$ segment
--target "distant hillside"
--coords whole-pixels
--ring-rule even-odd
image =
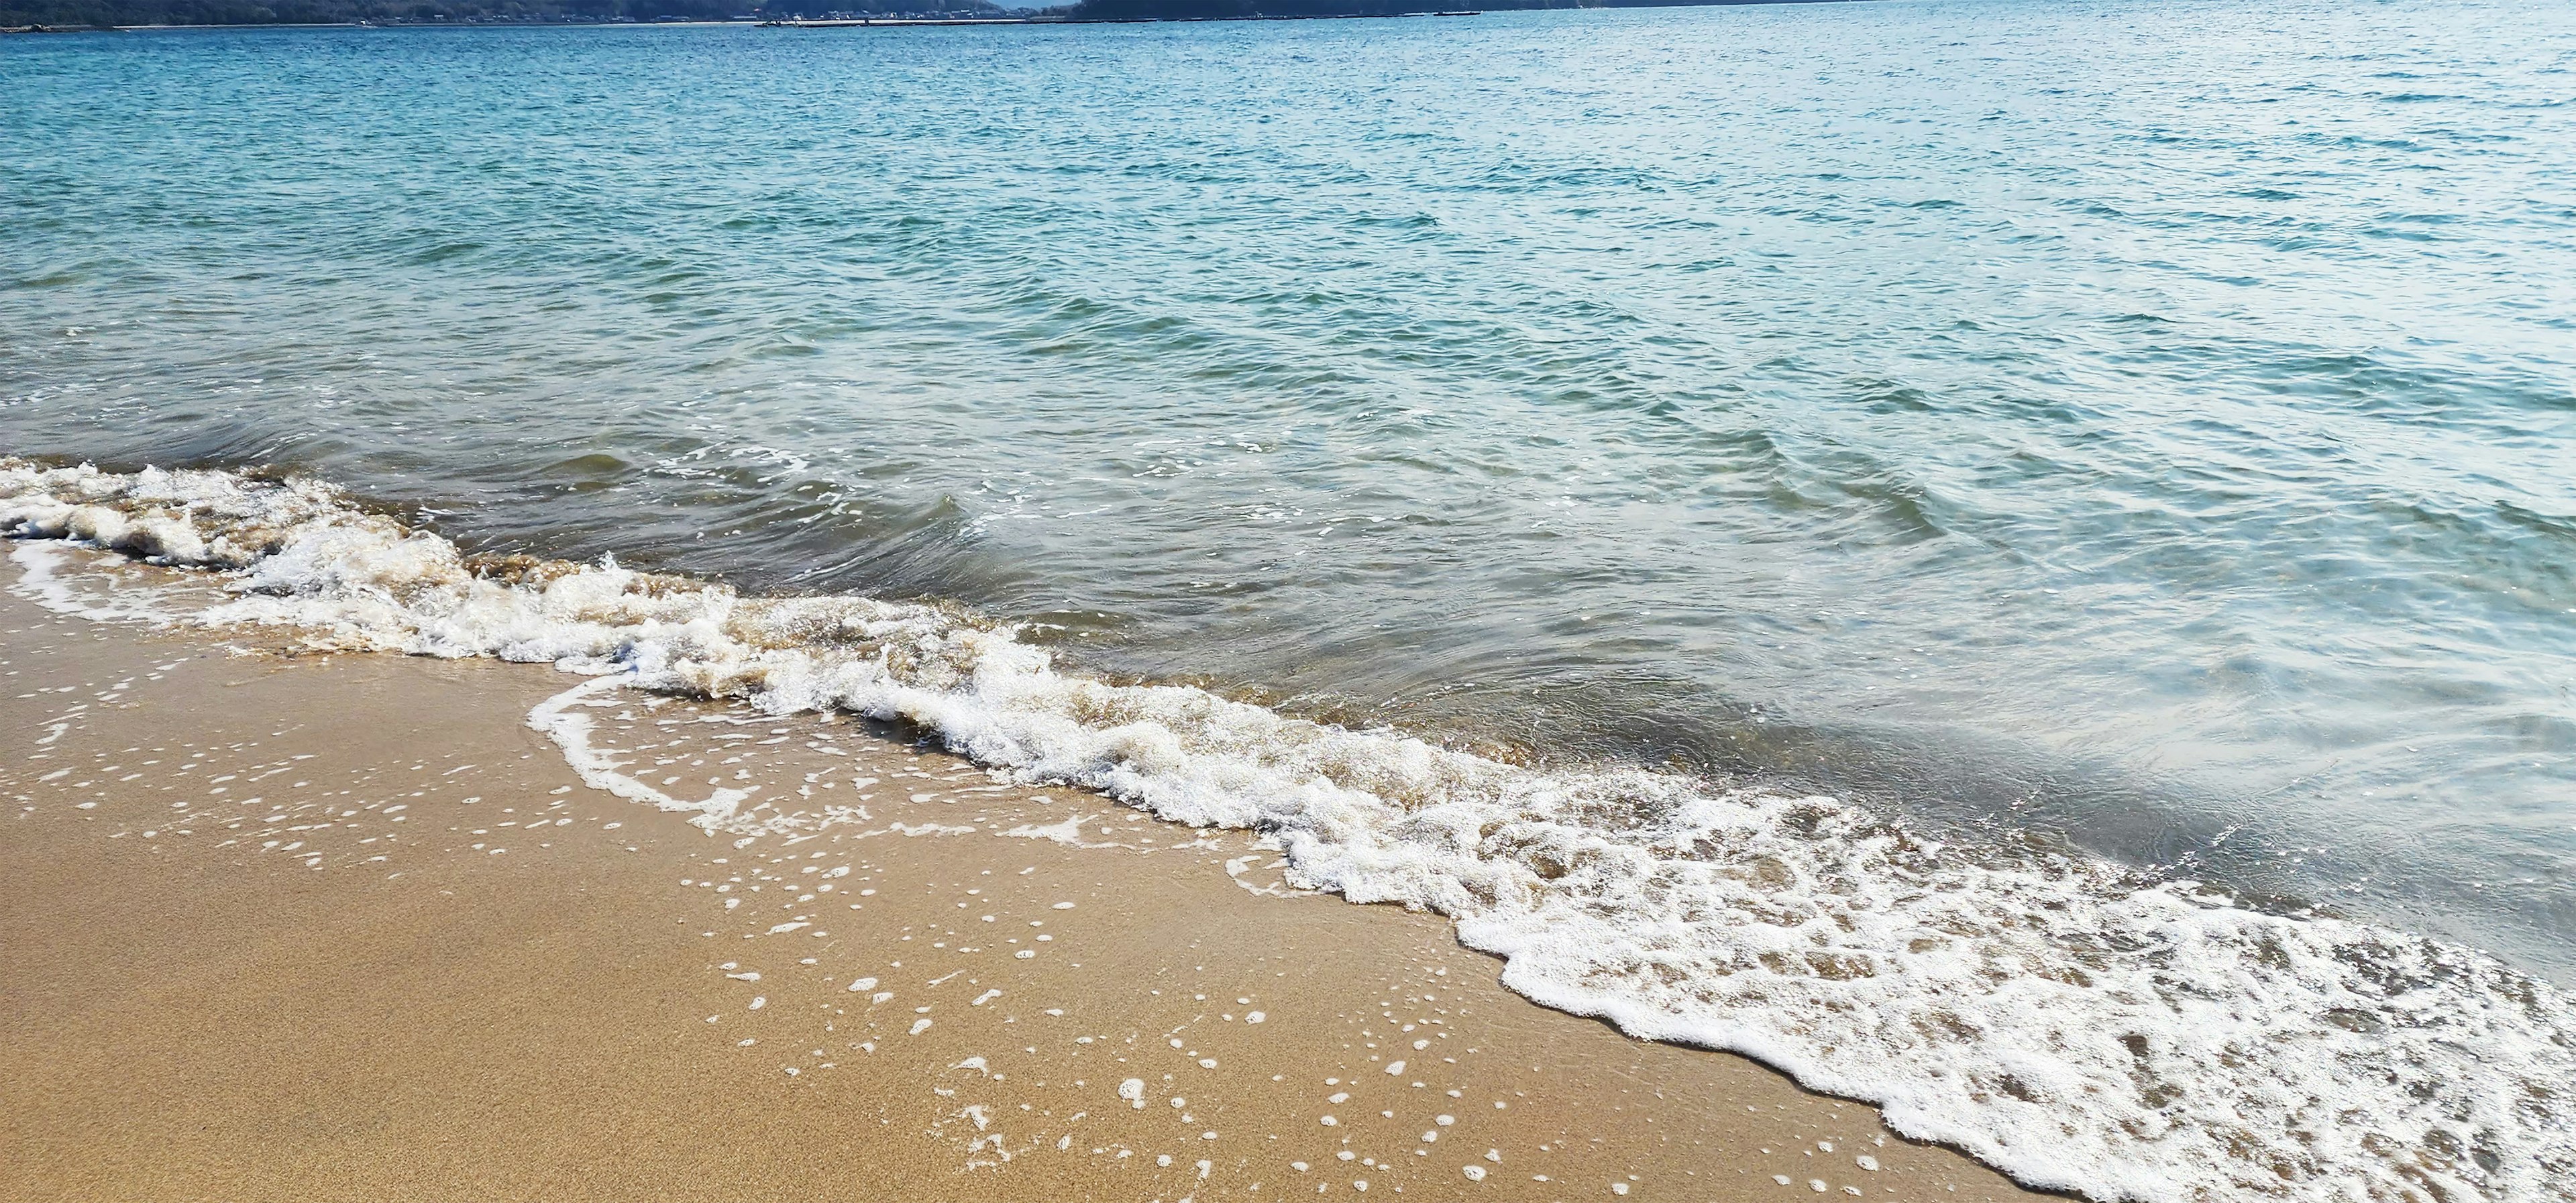
[[[0,0],[0,27],[91,25],[341,23],[369,20],[391,23],[460,20],[536,21],[559,20],[603,21],[620,19],[645,20],[668,17],[703,19],[731,17],[749,7],[737,0],[377,0]]]
[[[1085,0],[1069,11],[1075,19],[1112,20],[1155,19],[1187,20],[1349,16],[1387,16],[1447,10],[1499,11],[1504,10],[1638,7],[1664,7],[1793,2],[1798,0],[1552,0],[1496,0],[1484,3],[1461,2],[1427,3],[1422,0]]]
[[[684,20],[722,20],[766,10],[766,15],[818,16],[838,10],[912,14],[997,15],[1004,11],[988,0],[813,0],[804,4],[793,0],[763,5],[763,0],[0,0],[0,28],[135,25],[184,25],[310,23],[516,23]]]

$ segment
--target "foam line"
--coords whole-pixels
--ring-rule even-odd
[[[1941,845],[1833,798],[1720,789],[1684,776],[1630,769],[1538,771],[1451,751],[1398,732],[1310,723],[1190,687],[1116,685],[1063,669],[1003,627],[948,608],[854,597],[746,598],[720,585],[597,565],[466,557],[443,538],[361,511],[321,484],[205,472],[111,473],[0,460],[0,529],[221,573],[232,598],[192,617],[207,626],[276,625],[314,646],[545,662],[592,677],[530,713],[591,784],[731,832],[825,821],[811,811],[747,820],[728,790],[700,803],[669,797],[624,774],[590,740],[585,706],[621,687],[731,700],[769,714],[835,709],[921,725],[961,754],[1030,783],[1084,786],[1177,823],[1263,831],[1290,860],[1290,884],[1453,915],[1463,940],[1506,957],[1505,984],[1542,1004],[1609,1019],[1634,1035],[1738,1051],[1779,1067],[1810,1087],[1880,1104],[1898,1132],[1955,1145],[2035,1186],[2158,1203],[2227,1200],[2576,1200],[2576,1016],[2560,992],[2479,952],[2364,923],[2262,914],[2187,883],[2153,880],[2106,862],[2020,850]]]
[[[561,750],[568,764],[588,786],[667,811],[693,814],[689,821],[712,833],[751,834],[773,831],[772,823],[749,819],[739,813],[739,805],[751,796],[747,791],[719,787],[706,799],[694,802],[677,798],[618,770],[621,766],[591,742],[592,719],[574,708],[598,704],[596,698],[617,692],[631,683],[621,675],[596,676],[544,700],[528,712],[526,725],[547,735]]]
[[[107,601],[82,593],[66,578],[65,569],[71,553],[63,543],[30,541],[12,547],[10,557],[20,570],[19,578],[10,585],[11,592],[51,612],[99,622],[165,622],[175,617],[130,594]]]

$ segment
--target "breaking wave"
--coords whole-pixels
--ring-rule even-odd
[[[24,540],[68,540],[220,576],[224,599],[198,609],[106,607],[98,617],[290,628],[313,646],[539,662],[637,687],[738,702],[772,713],[835,709],[919,725],[965,756],[1030,781],[1087,786],[1171,821],[1269,832],[1288,852],[1299,884],[1451,915],[1464,943],[1507,957],[1504,984],[1541,1004],[1608,1019],[1635,1036],[1737,1051],[1781,1068],[1808,1087],[1879,1104],[1897,1132],[1962,1148],[2026,1183],[2112,1200],[2576,1200],[2576,1013],[2555,989],[2478,952],[2359,922],[2258,912],[2204,887],[2045,850],[1947,846],[1831,797],[1793,797],[1636,769],[1536,770],[1447,749],[1401,733],[1306,722],[1192,687],[1114,684],[1067,669],[1004,626],[949,608],[848,596],[752,597],[709,582],[525,556],[470,556],[442,537],[363,510],[325,484],[210,471],[109,472],[0,459],[0,529]],[[817,821],[722,793],[701,802],[619,791],[729,831]],[[616,767],[588,751],[565,704],[531,717],[558,737],[592,785],[617,789]],[[65,606],[59,577],[39,571],[29,593]]]

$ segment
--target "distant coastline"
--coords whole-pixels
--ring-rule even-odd
[[[242,0],[0,0],[0,35],[234,28],[481,27],[640,25],[751,25],[780,28],[826,28],[1121,23],[1164,21],[1238,21],[1471,16],[1491,11],[1708,6],[1827,2],[1823,0],[1586,0],[1582,3],[1512,0],[1451,9],[1422,8],[1399,0],[1087,0],[1041,9],[1008,9],[985,0],[967,0],[942,7],[846,9],[814,4],[767,5],[742,12],[725,0],[577,0],[563,4],[531,6],[512,0],[460,0],[456,3],[387,3],[382,0],[290,0],[272,5]]]

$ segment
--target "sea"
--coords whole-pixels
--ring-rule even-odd
[[[1655,1038],[1744,1052],[2039,1185],[2106,1200],[2576,1199],[2576,539],[2576,6],[2524,0],[1889,0],[1354,20],[818,29],[688,26],[141,30],[0,40],[0,513],[33,580],[63,539],[219,574],[240,599],[206,621],[297,623],[356,647],[543,661],[776,711],[838,707],[899,719],[1004,773],[1098,788],[1170,819],[1272,832],[1312,885],[1446,912],[1523,995]]]

